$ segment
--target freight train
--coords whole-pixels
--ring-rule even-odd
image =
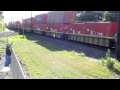
[[[39,34],[56,38],[65,39],[73,41],[81,42],[95,45],[112,48],[115,48],[115,39],[117,34],[118,26],[118,22],[80,22],[76,22],[76,11],[53,11],[46,14],[43,14],[37,15],[34,17],[25,19],[24,18],[22,24],[20,21],[12,22],[9,23],[8,26],[9,29],[19,30],[20,31],[24,30],[26,32],[31,32]]]

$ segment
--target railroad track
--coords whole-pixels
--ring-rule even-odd
[[[83,43],[72,41],[58,39],[46,36],[44,36],[37,34],[26,33],[26,37],[27,35],[28,39],[33,40],[37,40],[37,41],[42,43],[49,44],[56,46],[60,48],[59,50],[61,50],[74,51],[79,53],[82,52],[87,56],[93,58],[98,59],[102,58],[106,56],[107,50],[108,48],[97,46]],[[116,57],[115,54],[115,49],[110,49],[111,53],[110,52],[111,56],[111,57],[115,58]],[[48,48],[47,46],[46,48]]]

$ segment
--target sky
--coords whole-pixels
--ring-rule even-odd
[[[24,20],[24,18],[28,18],[31,17],[31,11],[3,11],[3,15],[4,17],[3,21],[8,24],[9,22],[18,20],[21,21],[22,21],[22,17]],[[34,16],[39,14],[51,12],[49,11],[32,11],[32,16]]]

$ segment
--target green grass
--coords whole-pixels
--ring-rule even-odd
[[[61,49],[57,47],[49,44],[45,44],[40,42],[38,43],[34,40],[29,40],[25,37],[24,39],[23,36],[17,35],[19,36],[15,36],[8,39],[12,42],[13,42],[13,46],[15,50],[26,70],[30,77],[30,78],[39,79],[104,79],[115,78],[112,73],[108,70],[108,68],[102,65],[99,61],[95,62],[86,58],[85,58],[84,54],[80,54],[73,52],[75,51],[70,52],[63,50],[59,50]],[[53,50],[55,51],[52,51]]]

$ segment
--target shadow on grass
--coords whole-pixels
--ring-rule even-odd
[[[100,49],[98,50],[97,48],[93,48],[91,47],[90,49],[90,46],[87,46],[84,44],[73,43],[72,41],[72,43],[69,41],[65,41],[58,39],[52,38],[48,37],[50,38],[36,34],[27,33],[26,35],[25,33],[25,35],[28,40],[31,40],[36,41],[34,42],[52,51],[60,51],[64,50],[69,51],[74,51],[80,53],[80,52],[84,53],[87,57],[95,58],[97,59],[104,58],[106,55],[107,50],[100,50]],[[112,52],[111,55],[112,57],[116,57],[115,56]]]
[[[27,39],[33,41],[39,45],[44,47],[52,51],[57,51],[66,50],[56,45],[55,44],[55,43],[49,40],[50,41],[46,40],[44,39],[46,38],[42,38],[39,36],[32,34],[32,37],[31,34],[25,34],[26,38]]]

